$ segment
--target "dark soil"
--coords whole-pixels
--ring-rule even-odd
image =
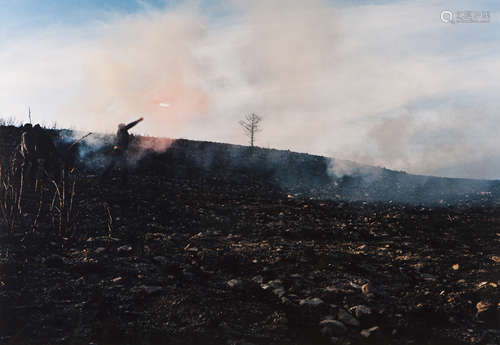
[[[229,173],[213,159],[208,165],[195,164],[173,148],[160,155],[150,153],[140,158],[127,186],[121,186],[118,177],[103,184],[98,183],[98,171],[82,167],[76,176],[75,209],[70,227],[60,232],[44,213],[35,229],[21,226],[9,235],[3,230],[0,241],[0,344],[369,344],[500,344],[500,207],[490,194],[455,193],[453,198],[459,202],[407,203],[388,200],[346,201],[321,197],[323,183],[304,178],[299,191],[284,187],[299,175],[290,173],[288,180],[274,171],[230,168]],[[35,194],[26,186],[26,205],[35,204]],[[31,219],[36,209],[26,206],[24,218]],[[50,187],[42,184],[47,190],[45,203],[50,204]]]

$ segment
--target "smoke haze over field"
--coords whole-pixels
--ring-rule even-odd
[[[321,154],[418,173],[485,178],[500,178],[496,91],[500,85],[499,53],[494,2],[478,1],[472,9],[466,1],[429,1],[424,4],[407,1],[385,1],[373,6],[366,1],[349,2],[320,0],[222,1],[214,2],[142,2],[132,10],[122,11],[110,6],[105,13],[87,8],[86,19],[77,23],[59,22],[32,29],[1,31],[0,58],[0,116],[24,119],[28,104],[32,107],[34,120],[96,131],[115,131],[117,123],[131,121],[143,114],[146,120],[133,131],[159,136],[182,137],[244,144],[246,139],[237,123],[247,113],[254,112],[263,117],[262,132],[257,135],[257,145]],[[454,25],[440,22],[442,9],[491,11],[491,23]]]

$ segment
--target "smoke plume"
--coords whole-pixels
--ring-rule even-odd
[[[245,144],[246,140],[237,123],[244,115],[254,112],[263,118],[262,130],[257,137],[257,145],[325,155],[419,173],[445,173],[452,176],[492,177],[468,166],[484,158],[500,156],[495,140],[498,129],[493,91],[499,86],[498,50],[494,41],[476,41],[465,37],[482,37],[495,28],[495,24],[454,26],[440,22],[439,15],[443,5],[441,1],[430,1],[425,4],[405,1],[376,5],[342,5],[326,0],[231,1],[217,1],[212,7],[191,2],[161,7],[147,7],[136,13],[110,15],[85,26],[63,30],[56,28],[3,43],[5,53],[0,56],[0,79],[0,100],[9,112],[22,113],[13,104],[30,104],[34,110],[33,116],[56,120],[60,125],[95,131],[115,132],[117,124],[145,116],[145,121],[132,130],[137,133],[174,138],[187,138]],[[37,53],[38,59],[34,61],[32,51]]]

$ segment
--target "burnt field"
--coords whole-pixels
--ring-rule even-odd
[[[22,191],[23,199],[10,198],[4,183],[1,201],[20,213],[9,228],[3,218],[0,246],[0,344],[408,344],[498,344],[500,340],[500,214],[496,182],[423,177],[377,168],[360,167],[347,177],[333,176],[328,171],[332,163],[322,157],[287,152],[178,140],[161,153],[135,147],[134,165],[127,188],[120,185],[117,177],[102,185],[97,180],[107,155],[83,144],[79,168],[62,181],[41,180],[36,189],[27,182]],[[1,128],[3,156],[9,156],[18,135],[18,128]]]

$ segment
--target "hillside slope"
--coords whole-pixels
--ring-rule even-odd
[[[209,175],[235,180],[249,176],[272,184],[293,195],[325,199],[357,201],[389,201],[416,204],[468,204],[480,201],[500,202],[500,181],[452,178],[418,175],[331,158],[288,151],[262,148],[257,147],[252,149],[246,146],[181,139],[176,140],[160,138],[136,136],[132,140],[130,159],[136,171],[151,174],[181,177]],[[90,173],[99,173],[106,163],[113,136],[94,134],[79,145],[79,165],[81,170]],[[11,152],[20,139],[20,129],[16,127],[0,127],[0,151]],[[49,130],[55,141],[62,142],[86,134],[63,130]]]
[[[101,162],[97,154],[85,157],[94,163],[67,178],[76,182],[70,225],[61,229],[49,216],[54,189],[41,181],[41,214],[35,227],[30,225],[38,210],[38,195],[30,184],[25,185],[22,220],[10,236],[2,223],[0,241],[0,344],[395,344],[497,344],[500,339],[499,287],[500,281],[500,209],[489,196],[480,197],[472,202],[429,206],[382,202],[319,200],[324,184],[332,180],[320,167],[326,167],[324,158],[276,151],[279,156],[292,157],[287,163],[269,160],[266,166],[258,159],[266,150],[251,151],[227,145],[177,140],[163,153],[142,152],[127,187],[121,186],[117,178],[100,185],[95,177]],[[236,167],[229,165],[227,155],[233,149],[240,162]],[[281,176],[277,167],[300,167]],[[293,181],[304,181],[306,175],[308,182],[288,190]]]

